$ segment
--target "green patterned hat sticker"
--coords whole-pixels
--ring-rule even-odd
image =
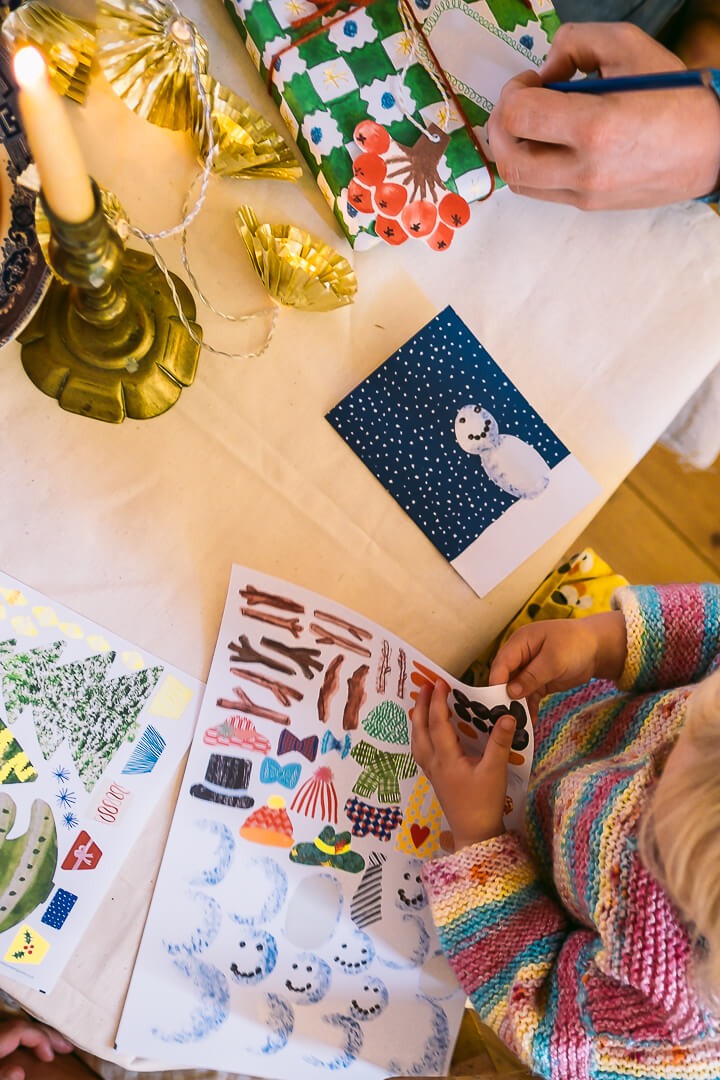
[[[407,716],[403,708],[393,701],[388,700],[380,703],[370,712],[363,723],[364,730],[372,737],[384,742],[405,745],[409,743]]]

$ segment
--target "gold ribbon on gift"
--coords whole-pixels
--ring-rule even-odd
[[[329,311],[351,303],[357,291],[357,281],[355,273],[349,262],[330,246],[296,226],[260,224],[252,209],[245,205],[236,210],[236,225],[244,242],[254,269],[270,294],[281,304],[309,311]]]
[[[80,104],[84,103],[89,83],[90,71],[96,46],[94,27],[89,23],[72,17],[38,0],[30,0],[8,14],[2,25],[2,30],[12,52],[25,45],[33,45],[41,51],[48,66],[50,80],[56,91]]]

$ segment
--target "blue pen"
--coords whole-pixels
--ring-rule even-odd
[[[545,88],[562,92],[596,94],[678,88],[692,86],[702,86],[712,89],[720,96],[720,69],[684,70],[673,72],[604,78],[589,78],[563,82],[552,82],[545,84]]]

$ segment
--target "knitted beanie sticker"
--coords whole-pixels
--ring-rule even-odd
[[[408,745],[409,741],[407,716],[404,709],[392,700],[386,700],[377,705],[368,715],[363,723],[363,727],[367,734],[372,737],[384,742],[402,745]]]

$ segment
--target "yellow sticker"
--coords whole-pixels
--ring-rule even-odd
[[[179,719],[193,695],[193,691],[173,675],[169,673],[163,681],[153,699],[149,709],[149,714],[169,719]]]
[[[101,635],[91,635],[87,637],[87,642],[90,647],[101,652],[109,651],[111,647],[105,638]]]
[[[78,639],[83,637],[84,633],[81,627],[76,623],[60,623],[60,630],[68,637]]]
[[[14,629],[18,634],[26,636],[36,636],[38,632],[33,620],[28,616],[17,616],[11,619],[11,623]]]
[[[13,940],[4,958],[5,963],[38,964],[42,961],[50,946],[47,941],[27,924],[23,924]]]
[[[408,806],[397,839],[397,849],[420,859],[430,857],[437,849],[439,843],[440,827],[442,816],[442,810],[427,779],[422,775],[417,781],[408,802]]]
[[[20,590],[14,589],[0,588],[0,596],[2,596],[10,606],[26,606],[28,602]]]
[[[137,651],[125,651],[121,653],[121,658],[124,665],[130,670],[137,670],[142,669],[145,665],[143,657]]]
[[[36,606],[31,610],[40,627],[50,627],[58,624],[58,618],[55,612],[52,608],[45,606]]]

